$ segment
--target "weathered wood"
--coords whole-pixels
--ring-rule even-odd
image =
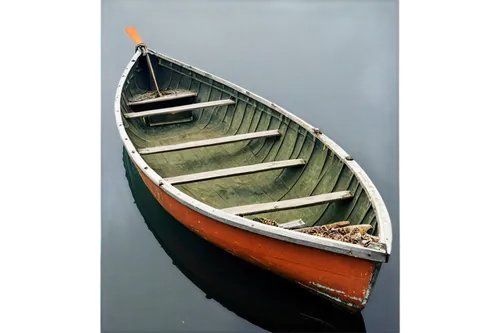
[[[351,198],[352,196],[349,191],[341,191],[300,198],[267,203],[233,207],[224,209],[224,211],[237,215],[247,215],[292,209],[317,205],[329,202]]]
[[[333,223],[317,226],[313,226],[305,228],[303,228],[299,231],[303,232],[307,232],[311,230],[318,230],[322,229],[331,230],[341,228],[349,225],[351,223],[348,221],[341,221]]]
[[[335,228],[347,226],[350,224],[350,221],[341,221],[333,223],[332,223],[327,226],[332,226],[330,227]]]
[[[212,107],[217,106],[230,105],[236,103],[230,99],[223,100],[211,101],[207,102],[197,103],[173,107],[158,109],[139,112],[131,112],[123,114],[127,118],[136,118],[141,117],[158,115],[165,114],[175,114],[181,112],[189,111],[204,108]]]
[[[196,96],[197,94],[196,92],[186,91],[180,91],[182,92],[173,93],[159,97],[155,98],[138,101],[129,102],[128,105],[131,106],[141,105],[154,103],[168,101],[179,99],[183,98]]]
[[[280,224],[279,226],[286,229],[291,229],[291,230],[299,228],[307,224],[302,220],[300,219],[298,220],[296,220],[285,223]]]
[[[237,167],[204,172],[185,175],[167,178],[163,179],[172,184],[181,184],[221,178],[267,171],[271,170],[304,165],[305,161],[302,159],[296,159],[292,160],[277,161],[266,163],[262,163]]]
[[[189,142],[178,144],[147,148],[140,149],[137,151],[141,154],[150,154],[183,150],[195,148],[212,146],[237,142],[261,138],[273,137],[280,136],[280,132],[277,130],[270,130],[268,131],[263,131],[230,136]]]

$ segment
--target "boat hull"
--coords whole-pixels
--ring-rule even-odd
[[[377,274],[378,269],[376,263],[366,260],[288,242],[264,236],[226,224],[204,215],[184,205],[170,196],[151,180],[135,165],[146,186],[163,208],[178,221],[201,237],[232,254],[240,258],[293,281],[327,298],[336,304],[350,311],[361,311],[364,307]],[[228,267],[228,275],[232,268]]]

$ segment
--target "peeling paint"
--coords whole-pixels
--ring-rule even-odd
[[[357,309],[361,308],[359,306],[343,300],[337,297],[332,296],[326,293],[320,291],[316,289],[310,287],[304,284],[300,283],[303,286],[309,289],[311,289],[313,290],[317,293],[330,299],[334,300],[340,304],[349,308],[353,309]]]
[[[331,288],[325,286],[315,282],[311,282],[311,284],[318,287],[329,291],[332,292],[340,294],[345,295],[345,297],[362,302],[363,300],[364,299],[348,295],[345,292]]]
[[[370,282],[366,291],[365,296],[362,302],[363,307],[367,302],[371,293],[373,287],[377,278],[379,270],[379,268],[375,268],[375,269],[372,273],[371,277],[370,278]]]
[[[370,283],[367,289],[365,297],[362,302],[363,306],[364,305],[367,303],[369,296],[371,292],[372,287],[372,283],[371,285]]]
[[[344,294],[345,296],[345,292],[331,288],[325,286],[315,282],[311,282],[311,284],[323,289],[324,289],[337,293]]]

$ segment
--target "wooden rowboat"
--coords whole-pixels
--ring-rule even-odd
[[[362,313],[358,312],[350,313],[338,308],[326,299],[322,299],[266,270],[259,269],[251,264],[227,253],[199,237],[172,218],[150,193],[125,149],[123,149],[123,163],[131,192],[135,203],[147,226],[173,263],[184,275],[205,294],[207,299],[212,299],[240,317],[269,332],[349,332],[364,333],[366,329]]]
[[[390,218],[380,194],[360,166],[342,149],[320,131],[277,105],[230,82],[147,48],[133,27],[127,31],[136,44],[136,51],[123,73],[116,92],[115,109],[117,127],[124,146],[147,187],[166,211],[199,236],[241,258],[293,281],[349,310],[358,311],[364,308],[382,265],[388,261],[391,250],[392,235]]]

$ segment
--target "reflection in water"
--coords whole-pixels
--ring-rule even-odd
[[[270,331],[331,332],[366,332],[362,315],[349,313],[339,309],[326,300],[319,297],[293,283],[265,270],[261,269],[230,254],[194,234],[166,212],[147,189],[131,160],[124,149],[123,159],[127,177],[136,204],[146,223],[163,248],[183,274],[204,292],[208,298],[212,298],[231,311],[254,324]]]

